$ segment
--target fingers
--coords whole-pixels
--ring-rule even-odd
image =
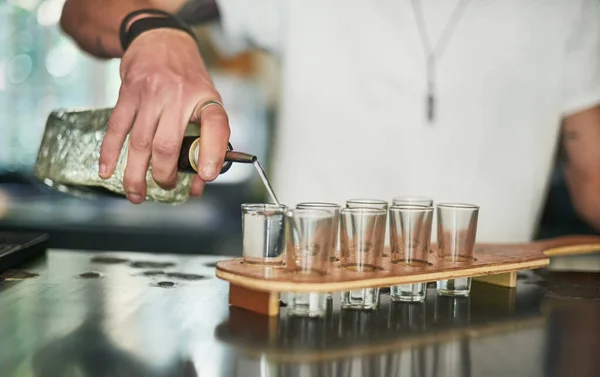
[[[205,184],[200,178],[197,174],[193,179],[191,191],[191,195],[197,197],[197,196],[201,196],[203,192]]]
[[[181,144],[189,118],[189,114],[184,114],[181,110],[174,106],[167,106],[162,115],[152,144],[152,155],[151,162],[153,179],[162,188],[168,190],[175,188],[177,183],[177,164],[179,155],[181,148]]]
[[[130,130],[136,115],[137,103],[137,97],[121,89],[118,100],[112,112],[108,122],[108,127],[101,146],[99,162],[99,176],[104,179],[108,179],[113,175],[126,137]]]
[[[177,163],[185,130],[189,120],[201,123],[201,134],[198,176],[194,178],[190,194],[197,197],[203,193],[205,182],[212,181],[219,175],[227,148],[230,132],[227,115],[223,107],[216,105],[207,106],[200,114],[200,108],[206,101],[194,101],[189,107],[172,105],[183,102],[183,97],[175,101],[171,98],[145,96],[144,101],[138,101],[139,96],[130,95],[122,88],[118,101],[110,117],[108,128],[101,147],[99,175],[105,180],[113,175],[125,140],[129,133],[129,148],[124,175],[123,184],[128,200],[135,204],[143,202],[147,194],[146,177],[149,165],[152,164],[152,175],[155,182],[164,189],[174,189],[177,183]],[[209,97],[221,99],[216,93]],[[204,94],[199,98],[206,98]]]
[[[130,133],[129,144],[129,148],[123,183],[127,198],[133,203],[139,204],[146,198],[146,177],[152,151],[153,141],[160,115],[160,110],[161,106],[154,102],[150,101],[144,103],[137,115],[132,129]]]
[[[199,162],[199,176],[205,182],[209,182],[215,179],[219,174],[223,164],[228,142],[230,137],[230,130],[227,115],[223,107],[216,105],[207,106],[199,115],[198,113],[204,101],[199,102],[194,111],[193,119],[200,117],[201,130]]]

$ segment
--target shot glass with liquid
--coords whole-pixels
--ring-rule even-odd
[[[257,203],[259,204],[248,203],[241,206],[242,212],[242,227],[243,259],[244,263],[251,264],[259,264],[275,266],[282,266],[285,261],[285,214],[288,208],[284,205],[268,204]]]

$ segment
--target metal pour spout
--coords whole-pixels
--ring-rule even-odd
[[[198,164],[200,148],[200,138],[195,136],[186,136],[183,140],[178,165],[178,170],[189,173],[196,174],[198,171]],[[232,145],[228,143],[224,159],[224,163],[221,169],[220,174],[227,172],[231,167],[234,162],[239,163],[252,164],[257,161],[257,157],[253,155],[244,152],[234,151]]]
[[[253,164],[256,160],[257,162],[257,157],[253,155],[247,153],[236,151],[227,151],[225,155],[225,161],[227,162],[231,162],[244,163]]]

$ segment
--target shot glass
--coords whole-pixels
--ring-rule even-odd
[[[390,207],[390,230],[391,262],[395,264],[414,267],[425,267],[427,263],[431,239],[431,235],[433,215],[433,208],[419,205],[399,205]],[[425,300],[427,283],[424,282],[392,286],[390,290],[391,300],[396,301],[419,302]]]
[[[334,226],[332,240],[332,261],[338,249],[339,229],[339,217],[340,205],[334,203],[318,202],[305,202],[297,204],[296,209],[314,209],[327,211],[333,214],[334,218]]]
[[[446,262],[455,263],[467,263],[473,260],[474,248],[476,237],[479,206],[468,204],[442,203],[437,205],[437,227],[438,249],[438,257]],[[438,281],[436,284],[438,294],[446,296],[468,296],[470,291],[471,283],[471,278],[459,278],[455,279]]]
[[[339,217],[340,205],[334,203],[320,202],[304,202],[297,204],[296,209],[317,209],[327,211],[334,215],[334,220],[332,240],[332,250],[330,258],[330,262],[333,262],[336,258],[336,254],[338,249],[339,229]],[[332,293],[328,291],[327,295],[327,299],[330,300],[332,299]]]
[[[318,209],[295,209],[286,212],[286,237],[287,269],[293,274],[308,276],[321,276],[327,273],[330,263],[330,256],[332,252],[332,241],[335,216],[329,211]],[[327,293],[306,293],[288,292],[287,312],[291,315],[317,317],[324,316],[326,309]]]
[[[340,234],[341,238],[341,267],[353,271],[368,273],[374,272],[380,268],[381,260],[380,240],[385,229],[386,210],[379,208],[345,208],[340,211],[341,229]],[[361,309],[375,309],[379,302],[379,288],[365,288],[349,291],[343,291],[341,295],[342,308]]]
[[[424,197],[410,196],[397,196],[399,197],[394,197],[391,204],[395,206],[400,205],[416,205],[420,206],[433,207],[433,199],[428,198]]]
[[[287,209],[286,205],[264,204],[242,204],[242,222],[243,262],[249,264],[262,264],[276,266],[282,266],[285,261],[284,257],[285,251],[285,213]]]
[[[364,208],[383,209],[387,210],[389,205],[388,201],[377,199],[350,199],[346,201],[346,208]]]
[[[384,200],[374,199],[351,199],[346,201],[346,208],[362,208],[383,209],[385,212],[379,216],[383,216],[383,225],[380,230],[379,241],[377,245],[377,251],[380,256],[384,256],[388,257],[384,253],[387,225],[388,202]]]
[[[422,206],[429,207],[433,207],[433,199],[425,197],[415,196],[397,196],[392,199],[393,206],[404,205]],[[421,292],[425,293],[427,282],[422,284],[413,284],[401,285],[394,287],[390,289],[391,294],[400,294],[404,296],[412,296],[417,295]]]

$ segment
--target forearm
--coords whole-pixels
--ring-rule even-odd
[[[600,231],[600,106],[582,112],[569,117],[565,121],[563,132],[563,140],[566,153],[565,176],[574,207],[581,218]]]
[[[81,49],[99,58],[108,58],[121,57],[123,53],[120,43],[119,32],[120,25],[125,16],[135,10],[151,8],[158,9],[174,14],[183,4],[185,0],[105,0],[101,1],[93,0],[67,0],[64,5],[60,23],[62,30],[74,39]]]

